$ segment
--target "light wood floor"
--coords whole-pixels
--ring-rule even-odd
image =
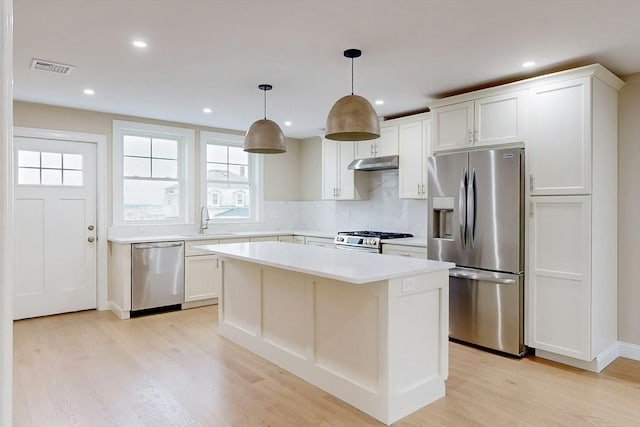
[[[363,413],[217,335],[217,308],[212,306],[122,321],[108,312],[91,311],[15,322],[14,425],[19,426],[377,426],[381,424]],[[640,426],[640,362],[620,358],[599,375],[532,358],[514,360],[451,343],[450,372],[446,397],[395,424],[402,426]]]

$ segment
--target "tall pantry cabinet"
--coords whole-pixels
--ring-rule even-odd
[[[617,94],[624,83],[598,64],[554,75],[544,79],[529,91],[528,137],[526,143],[529,205],[528,209],[526,274],[527,278],[527,325],[526,344],[536,349],[536,355],[598,372],[617,357],[617,207]]]

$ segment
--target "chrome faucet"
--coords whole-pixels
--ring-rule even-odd
[[[204,230],[209,228],[208,227],[208,222],[210,219],[207,207],[203,206],[201,209],[201,213],[200,224],[199,234],[204,234]]]

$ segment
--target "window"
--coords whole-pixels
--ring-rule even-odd
[[[18,185],[72,186],[83,186],[83,156],[79,154],[52,152],[46,152],[18,150],[18,175],[17,179]]]
[[[243,152],[243,137],[234,135],[208,132],[201,132],[201,151],[204,187],[205,193],[203,199],[207,201],[207,206],[211,221],[226,222],[254,221],[258,220],[261,200],[261,189],[260,180],[261,156]]]
[[[185,223],[189,221],[188,207],[193,200],[193,189],[189,187],[188,163],[193,157],[194,132],[192,130],[130,122],[114,121],[114,220],[115,224],[140,223]]]

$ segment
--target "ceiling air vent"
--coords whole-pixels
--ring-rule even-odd
[[[33,59],[31,65],[30,69],[51,72],[55,73],[68,75],[74,70],[74,66],[58,63],[53,62],[39,59]]]

